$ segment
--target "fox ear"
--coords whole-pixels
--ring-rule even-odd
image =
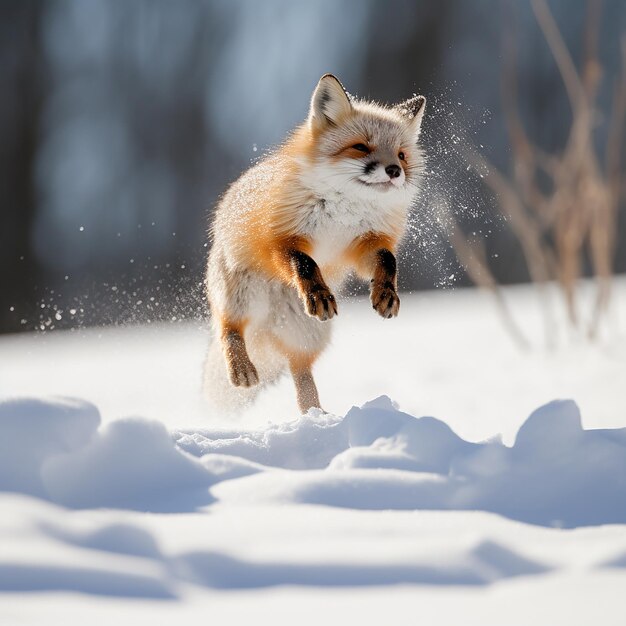
[[[417,95],[399,104],[394,107],[402,116],[409,120],[416,136],[419,136],[422,120],[425,110],[426,100],[424,96]]]
[[[309,117],[309,122],[313,128],[322,129],[325,127],[338,124],[353,109],[348,95],[341,83],[333,74],[325,74],[320,80],[313,94],[311,101]]]

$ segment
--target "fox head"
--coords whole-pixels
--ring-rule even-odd
[[[310,152],[312,167],[311,176],[317,186],[341,194],[348,194],[364,199],[382,202],[410,202],[418,191],[419,179],[424,163],[424,158],[418,143],[422,119],[425,109],[425,97],[415,96],[395,106],[385,106],[351,97],[336,77],[327,73],[320,80],[312,96],[307,124],[312,144]]]

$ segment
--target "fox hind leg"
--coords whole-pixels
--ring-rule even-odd
[[[244,332],[253,313],[254,307],[258,308],[259,294],[263,293],[256,284],[249,272],[243,269],[231,269],[218,243],[210,255],[207,272],[207,293],[212,314],[216,338],[219,338],[227,368],[228,378],[234,387],[251,387],[259,383],[259,374],[249,355],[244,338]]]
[[[289,361],[290,371],[295,384],[298,405],[299,409],[302,413],[306,413],[310,408],[321,408],[318,393],[312,373],[311,367],[312,363],[311,360],[293,359],[292,357]]]
[[[243,335],[243,324],[237,324],[230,322],[222,322],[222,326],[220,338],[222,343],[223,350],[227,365],[230,382],[235,386],[240,387],[251,387],[259,383],[259,377],[256,369],[249,357],[245,342]]]

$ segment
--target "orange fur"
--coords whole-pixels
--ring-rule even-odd
[[[258,203],[242,218],[243,222],[235,235],[235,242],[242,255],[242,260],[246,266],[255,268],[265,273],[269,278],[276,278],[287,283],[292,282],[292,274],[286,253],[290,250],[298,250],[310,254],[311,248],[310,242],[304,237],[295,235],[298,229],[294,219],[297,214],[297,208],[311,202],[312,195],[298,184],[299,172],[296,157],[306,160],[315,158],[315,141],[309,128],[304,125],[298,128],[274,157],[278,162],[281,177],[271,181],[263,194],[263,201]]]
[[[260,270],[270,278],[276,278],[287,283],[292,282],[292,273],[289,266],[287,252],[291,250],[297,250],[308,253],[312,250],[310,243],[305,237],[292,234],[296,230],[295,225],[289,222],[289,214],[292,204],[288,198],[282,198],[281,190],[277,189],[275,194],[268,196],[272,199],[260,206],[256,207],[255,211],[250,213],[244,227],[239,230],[235,236],[235,241],[246,266]]]
[[[287,359],[290,364],[291,369],[298,371],[304,371],[310,369],[319,356],[319,352],[314,351],[296,350],[288,346],[277,337],[271,334],[270,339],[273,346],[277,351]]]
[[[375,272],[376,264],[376,253],[381,249],[386,249],[395,253],[397,239],[391,235],[387,234],[370,232],[363,235],[353,241],[345,253],[346,261],[351,264],[360,275],[370,279]]]
[[[307,124],[303,124],[294,130],[285,143],[282,148],[282,152],[287,156],[292,157],[304,158],[312,160],[316,155],[317,140],[319,136],[319,132],[312,128]]]
[[[222,337],[226,337],[227,335],[235,333],[243,335],[246,327],[248,323],[247,319],[238,320],[234,320],[230,319],[223,314],[219,319],[220,326]]]
[[[361,159],[367,156],[368,153],[353,148],[354,145],[361,143],[367,146],[370,152],[376,151],[376,146],[369,144],[367,139],[356,137],[350,141],[333,155],[335,159],[343,158],[347,157],[357,159]]]

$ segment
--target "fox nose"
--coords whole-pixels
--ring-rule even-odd
[[[391,164],[391,165],[386,166],[385,171],[391,179],[396,178],[400,176],[401,171],[399,166],[395,164]]]

